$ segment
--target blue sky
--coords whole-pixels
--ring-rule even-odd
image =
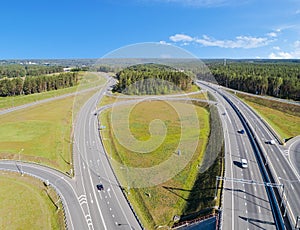
[[[187,50],[200,58],[300,58],[300,0],[294,0],[83,0],[11,0],[1,2],[0,26],[1,30],[0,41],[0,59],[47,58],[99,58],[112,51],[121,47],[137,43],[152,42],[175,45]]]

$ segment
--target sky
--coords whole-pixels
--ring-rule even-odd
[[[237,59],[248,58],[271,58],[300,59],[300,0],[50,0],[10,0],[1,2],[0,12],[0,59],[89,58],[100,58],[121,47],[150,42],[177,46],[186,50],[199,58],[233,58]]]

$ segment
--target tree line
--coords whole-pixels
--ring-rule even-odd
[[[5,77],[10,78],[18,77],[33,76],[37,76],[41,75],[57,73],[59,72],[63,72],[63,67],[61,66],[50,66],[30,65],[24,65],[15,64],[11,65],[6,65],[0,66],[0,79]]]
[[[165,94],[180,90],[186,90],[190,89],[192,83],[192,79],[188,75],[183,72],[167,66],[158,64],[144,64],[131,66],[117,73],[116,77],[118,81],[113,90],[113,91],[120,92],[127,94],[150,94]]]
[[[223,86],[238,90],[255,94],[272,96],[287,99],[300,100],[300,63],[232,63],[224,65],[225,64],[217,64],[209,65],[209,68],[218,83]],[[204,75],[198,74],[198,77],[206,79]]]
[[[9,78],[1,79],[0,82],[0,96],[2,97],[19,95],[24,94],[26,95],[31,94],[60,89],[74,86],[78,84],[78,73],[71,72],[67,73],[63,73],[55,75],[30,76],[25,77],[25,79],[20,77]]]

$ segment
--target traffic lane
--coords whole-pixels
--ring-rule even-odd
[[[300,173],[300,141],[299,141],[295,143],[293,143],[293,144],[289,149],[288,153],[290,157],[290,161],[293,165],[297,171],[299,175]]]
[[[126,200],[119,184],[111,168],[108,157],[105,155],[101,154],[99,155],[99,151],[98,154],[99,157],[100,155],[100,163],[99,167],[101,168],[101,172],[99,178],[103,178],[104,183],[108,187],[109,191],[109,195],[111,199],[111,204],[115,207],[120,207],[119,209],[115,209],[115,213],[117,214],[113,215],[118,219],[118,227],[121,222],[123,226],[127,226],[126,225],[135,227],[133,228],[135,229],[139,229],[141,228],[136,219]],[[99,144],[99,146],[100,152],[104,152],[103,146]]]
[[[96,137],[99,141],[99,135],[97,127],[97,116],[92,116],[88,117],[88,112],[84,120],[87,121],[88,119],[88,125],[83,128],[83,133],[85,133],[87,137],[85,140],[88,140],[87,145],[90,144],[89,152],[87,155],[88,160],[87,162],[89,169],[93,169],[90,171],[96,172],[95,175],[97,174],[98,168],[100,162],[107,162],[106,156],[102,154],[104,158],[103,160],[99,159],[99,153],[98,148],[101,152],[102,145],[96,145],[100,142],[96,140]],[[124,201],[122,206],[119,200],[125,196],[121,192],[117,195],[115,195],[115,199],[112,200],[112,205],[104,210],[110,210],[114,209],[116,214],[112,214],[108,220],[112,220],[115,218],[119,220],[118,227],[122,229],[122,226],[130,225],[127,219],[127,215],[132,217],[132,222],[136,229],[140,227],[137,222],[129,207],[127,213],[124,213],[123,209],[129,206]],[[103,183],[114,181],[112,182],[115,186],[117,183],[111,169],[107,164],[104,177],[107,179]],[[108,196],[104,197],[111,197],[110,191],[115,194],[116,193],[113,187],[108,187]],[[90,108],[96,105],[93,103],[89,103]],[[99,177],[101,179],[101,173]],[[120,190],[118,186],[117,189]],[[120,207],[116,209],[115,207]],[[95,163],[92,162],[97,162],[97,164]],[[116,222],[113,223],[116,224]]]
[[[241,218],[244,220],[254,222],[252,228],[255,226],[259,228],[260,226],[267,225],[268,229],[270,224],[275,229],[275,224],[273,218],[271,209],[266,192],[264,186],[258,188],[251,186],[246,186],[250,188],[240,190],[236,190],[244,192],[240,199],[246,199],[247,197],[247,202],[244,204],[250,203],[247,210],[246,209],[246,214],[250,214],[245,218]],[[245,179],[257,179],[257,181],[262,181],[261,174],[260,176],[260,171],[257,164],[256,158],[253,153],[252,147],[248,138],[247,134],[238,136],[237,137],[239,149],[243,150],[238,150],[243,157],[250,159],[250,166],[248,171],[248,169],[243,173],[241,170],[241,176]],[[228,113],[229,116],[233,116],[230,118],[236,122],[232,122],[234,129],[239,130],[236,124],[240,122],[238,116]],[[258,219],[262,216],[264,216],[263,219]],[[256,196],[252,194],[261,194]],[[243,141],[242,137],[246,137]],[[255,169],[251,169],[252,165]],[[258,223],[254,223],[256,219]],[[256,175],[254,176],[253,171]],[[245,187],[244,183],[242,186]]]
[[[243,218],[236,218],[239,217],[244,217],[246,214],[246,218],[248,218],[247,213],[248,213],[247,206],[247,202],[245,202],[246,197],[245,192],[249,193],[245,191],[244,184],[237,184],[229,183],[225,182],[224,193],[224,200],[225,198],[224,207],[225,211],[224,212],[225,228],[228,229],[234,228],[234,226],[241,226],[241,224],[245,225]],[[240,163],[241,157],[240,144],[238,140],[239,136],[237,132],[238,128],[235,124],[236,122],[240,123],[239,126],[241,126],[240,120],[235,116],[235,112],[230,108],[225,107],[226,113],[222,116],[224,120],[228,122],[229,126],[228,131],[230,145],[231,147],[229,151],[230,157],[229,168],[227,165],[227,169],[231,168],[233,172],[229,172],[229,177],[234,178],[242,178],[243,174],[239,172],[240,168],[236,166]],[[231,203],[225,202],[230,198],[231,198],[230,194],[234,195],[234,201],[231,206],[232,210],[226,206]],[[232,224],[229,220],[233,217]],[[240,192],[244,192],[242,196],[240,196]],[[237,159],[234,161],[231,159],[233,158]],[[222,97],[220,100],[224,100]]]
[[[291,166],[278,147],[277,144],[273,146],[273,145],[263,143],[261,145],[267,155],[267,164],[271,164],[270,165],[272,169],[276,179],[278,183],[280,183],[278,177],[285,178],[289,181],[295,179],[295,175]],[[256,125],[257,129],[261,131],[256,133],[261,134],[260,139],[267,140],[272,139],[272,134],[270,134],[266,127],[261,123],[260,119],[255,119],[255,114],[254,116],[250,110],[248,115],[248,112],[243,111],[246,116],[252,117],[252,122],[256,120],[256,123],[251,125]],[[299,195],[300,195],[298,187],[298,184],[290,186],[291,188],[287,187],[286,191],[288,195],[286,196],[291,198],[291,200],[300,200]],[[296,220],[296,214],[294,213],[299,213],[299,202],[288,202],[289,206],[289,211],[291,215],[292,221],[294,224]],[[291,189],[295,191],[290,192]],[[276,167],[276,172],[275,170]],[[250,120],[251,123],[251,119]]]

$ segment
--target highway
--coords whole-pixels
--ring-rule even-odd
[[[238,130],[245,129],[236,113],[224,98],[218,93],[205,85],[198,82],[200,87],[212,93],[216,98],[218,108],[223,125],[223,129],[225,140],[225,177],[229,180],[225,180],[223,192],[223,203],[222,212],[223,210],[222,225],[223,229],[276,229],[276,227],[265,187],[259,184],[250,184],[246,182],[249,181],[261,182],[263,181],[254,152],[246,132],[244,134],[238,133]],[[248,168],[242,168],[240,163],[242,158],[248,159]]]
[[[267,144],[266,142],[273,139],[276,140],[272,133],[269,130],[262,121],[260,117],[251,110],[248,106],[243,103],[233,95],[225,92],[228,97],[238,106],[239,110],[243,113],[247,120],[250,124],[255,132],[262,148],[266,159],[266,165],[270,170],[274,178],[274,183],[280,183],[284,185],[284,192],[281,188],[279,194],[284,194],[283,204],[287,203],[288,210],[288,216],[291,222],[292,226],[295,226],[296,220],[300,213],[300,177],[298,172],[295,168],[290,160],[290,156],[289,152],[287,148],[276,143],[275,145]]]
[[[20,173],[20,175],[25,174],[38,178],[56,190],[60,196],[63,204],[66,218],[66,224],[68,229],[75,229],[82,230],[87,229],[91,230],[96,229],[103,229],[107,230],[114,229],[133,229],[137,230],[142,228],[136,218],[119,185],[107,158],[100,140],[97,116],[94,115],[98,102],[102,98],[106,91],[114,82],[113,78],[108,78],[106,85],[97,93],[87,101],[78,114],[74,130],[73,151],[74,179],[60,172],[44,166],[32,163],[26,163],[18,161],[0,161],[0,170],[12,171]],[[95,186],[101,182],[104,186],[104,190],[100,191]],[[10,109],[5,112],[11,112],[15,110]],[[24,106],[15,109],[27,108]],[[33,106],[32,103],[27,106]]]
[[[280,205],[283,215],[287,214],[287,216],[290,222],[291,226],[288,223],[285,217],[285,227],[289,229],[294,227],[298,216],[300,215],[300,179],[299,175],[300,161],[298,152],[300,148],[299,137],[292,139],[290,145],[288,141],[287,146],[281,146],[277,141],[275,145],[267,144],[268,140],[276,140],[272,133],[259,116],[250,108],[235,96],[223,90],[223,87],[213,86],[216,90],[220,91],[233,102],[246,119],[252,130],[254,131],[256,139],[259,143],[263,152],[266,168],[270,171],[273,178],[271,182],[284,185],[278,188],[278,196],[283,197],[283,202],[279,197],[278,204]],[[285,209],[286,203],[287,205],[287,209]]]
[[[238,115],[218,91],[227,96],[238,108],[247,120],[252,130],[255,130],[255,134],[262,147],[266,158],[265,163],[274,175],[275,183],[285,185],[278,190],[284,195],[283,207],[287,204],[287,213],[292,223],[300,212],[299,202],[300,198],[299,168],[300,162],[299,155],[295,154],[299,149],[300,144],[298,140],[287,146],[269,145],[264,142],[274,138],[257,115],[236,97],[214,85],[209,85],[198,82],[201,88],[211,92],[215,97],[217,106],[222,121],[225,140],[225,178],[222,209],[223,213],[222,224],[223,229],[276,229],[276,225],[263,178],[247,132],[243,134],[237,131],[245,128]],[[86,102],[78,114],[74,128],[73,151],[74,179],[62,173],[44,166],[16,161],[0,161],[0,170],[6,170],[24,173],[36,177],[54,187],[60,196],[64,206],[68,229],[142,229],[142,228],[121,189],[112,169],[102,144],[99,134],[99,123],[97,115],[101,111],[109,107],[97,108],[98,103],[110,87],[115,83],[112,78],[108,78],[106,85]],[[242,168],[240,163],[242,158],[248,159],[248,168]],[[100,183],[104,185],[104,190],[100,191],[95,186]],[[178,98],[157,97],[157,99],[178,100]],[[125,101],[121,103],[131,103],[134,101]]]

